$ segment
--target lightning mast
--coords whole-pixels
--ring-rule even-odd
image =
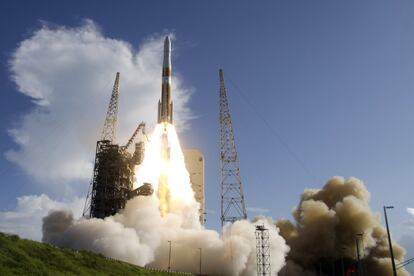
[[[232,223],[237,220],[246,219],[247,217],[241,180],[239,165],[232,124],[228,103],[226,90],[224,80],[223,70],[219,69],[220,87],[220,143],[221,153],[220,157],[221,165],[221,222],[223,227],[228,222]]]
[[[111,96],[110,102],[108,108],[106,117],[101,137],[101,140],[107,140],[111,142],[111,143],[115,143],[116,142],[117,120],[118,109],[119,87],[119,80],[120,74],[121,73],[117,72]]]

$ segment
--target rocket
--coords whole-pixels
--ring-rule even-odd
[[[162,74],[162,89],[161,98],[158,103],[158,123],[168,123],[172,124],[173,120],[173,104],[171,100],[171,42],[169,37],[167,36],[164,41],[164,52]]]

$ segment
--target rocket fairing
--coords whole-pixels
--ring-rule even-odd
[[[161,98],[158,103],[158,123],[168,123],[172,124],[173,120],[173,104],[171,98],[171,42],[169,37],[167,36],[164,41],[164,52],[162,74],[162,91]]]

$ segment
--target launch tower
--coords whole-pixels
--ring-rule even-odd
[[[151,193],[152,186],[148,184],[133,191],[134,169],[135,165],[140,164],[143,158],[143,150],[144,146],[143,142],[135,144],[135,152],[132,154],[127,151],[128,147],[132,144],[139,131],[144,132],[145,123],[139,125],[125,146],[120,146],[116,143],[118,106],[120,74],[117,72],[114,84],[101,138],[97,143],[93,174],[84,208],[83,217],[103,218],[114,214],[125,207],[126,201],[130,198],[137,195],[147,195]]]

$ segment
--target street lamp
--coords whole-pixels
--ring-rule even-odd
[[[171,272],[171,242],[170,240],[168,241],[169,245],[169,251],[168,266],[168,272]]]
[[[199,257],[200,255],[199,264],[199,275],[203,275],[201,274],[202,260],[202,248],[198,248],[200,252],[200,253]]]
[[[394,208],[393,206],[383,206],[385,219],[387,231],[389,246],[389,247],[391,258],[393,273],[394,276],[397,276],[396,268],[395,263],[393,251],[391,239],[388,223],[387,214],[386,210]]]

